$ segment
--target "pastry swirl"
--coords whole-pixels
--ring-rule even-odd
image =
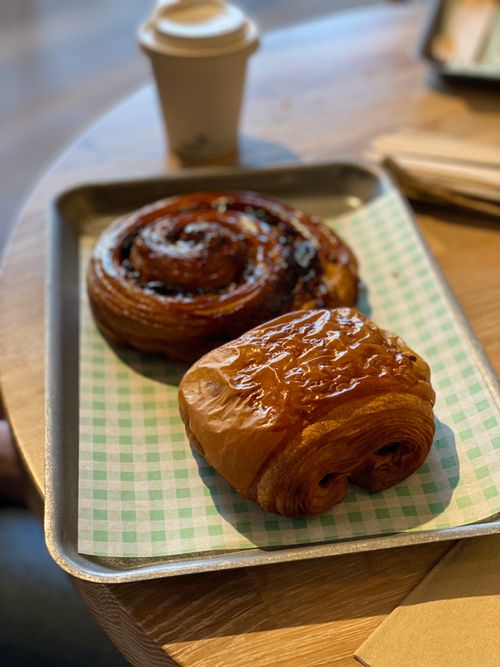
[[[325,511],[343,499],[350,481],[371,492],[381,491],[404,480],[423,463],[430,449],[434,433],[433,405],[435,398],[428,365],[397,336],[380,328],[354,309],[338,308],[293,312],[257,327],[231,342],[205,355],[184,376],[179,389],[180,412],[191,443],[221,475],[245,497],[258,503],[266,510],[288,516],[311,515]]]
[[[357,261],[348,246],[331,230],[318,219],[270,197],[248,192],[200,193],[172,197],[143,208],[113,224],[101,237],[94,251],[88,268],[87,283],[90,301],[96,323],[107,336],[147,352],[162,353],[173,359],[190,361],[219,344],[235,337],[256,325],[291,310],[354,304],[357,296]]]

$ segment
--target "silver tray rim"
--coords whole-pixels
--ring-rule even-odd
[[[383,194],[394,190],[402,201],[451,308],[464,332],[468,349],[478,366],[498,409],[500,410],[500,389],[496,373],[471,327],[415,220],[414,214],[406,200],[388,174],[380,166],[365,160],[347,159],[340,161],[284,164],[253,168],[203,168],[149,178],[103,181],[78,184],[65,190],[54,197],[48,207],[47,213],[49,224],[48,236],[49,262],[46,281],[46,314],[45,323],[46,345],[45,410],[45,499],[44,522],[46,543],[53,560],[67,573],[82,580],[97,583],[126,583],[194,573],[209,572],[323,557],[483,536],[500,532],[500,514],[484,521],[451,528],[372,536],[317,544],[285,547],[269,550],[259,548],[221,552],[155,559],[161,561],[117,571],[94,562],[84,554],[78,554],[78,560],[67,553],[57,527],[57,515],[59,501],[57,485],[60,460],[58,448],[54,444],[61,436],[57,409],[54,402],[56,395],[56,382],[60,369],[61,359],[51,334],[59,319],[59,303],[53,286],[57,283],[58,273],[53,258],[58,249],[56,234],[56,208],[59,200],[68,193],[85,188],[149,184],[157,182],[207,176],[211,177],[235,174],[252,176],[264,172],[277,173],[288,170],[325,169],[336,167],[363,169],[377,179]]]

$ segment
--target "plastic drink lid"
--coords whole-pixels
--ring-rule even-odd
[[[147,48],[168,54],[184,56],[203,56],[218,55],[257,46],[258,32],[255,25],[240,9],[221,0],[163,0],[156,9],[151,20],[147,21],[139,30],[139,37],[142,45]]]

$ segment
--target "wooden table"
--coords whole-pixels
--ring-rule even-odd
[[[142,584],[104,585],[74,582],[94,613],[130,661],[137,665],[178,665],[208,667],[219,665],[354,665],[353,652],[451,546],[447,543],[211,574],[187,576]],[[241,164],[256,165],[276,162],[328,160],[361,154],[373,136],[404,125],[442,131],[500,145],[500,97],[492,91],[451,89],[428,83],[425,68],[413,55],[424,7],[419,3],[356,10],[266,35],[261,49],[252,61],[242,131]],[[44,490],[44,275],[45,271],[44,210],[53,193],[83,181],[157,175],[176,166],[167,158],[152,89],[139,91],[93,126],[52,166],[28,201],[22,213],[4,263],[0,292],[0,374],[3,396],[24,463],[41,498]],[[490,298],[500,293],[500,249],[498,228],[483,219],[419,215],[419,222],[448,279],[495,367],[500,370],[500,311]]]

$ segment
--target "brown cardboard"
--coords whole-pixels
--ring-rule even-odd
[[[421,583],[358,649],[355,656],[361,663],[370,667],[500,667],[500,536],[496,535],[461,541],[439,562]]]

